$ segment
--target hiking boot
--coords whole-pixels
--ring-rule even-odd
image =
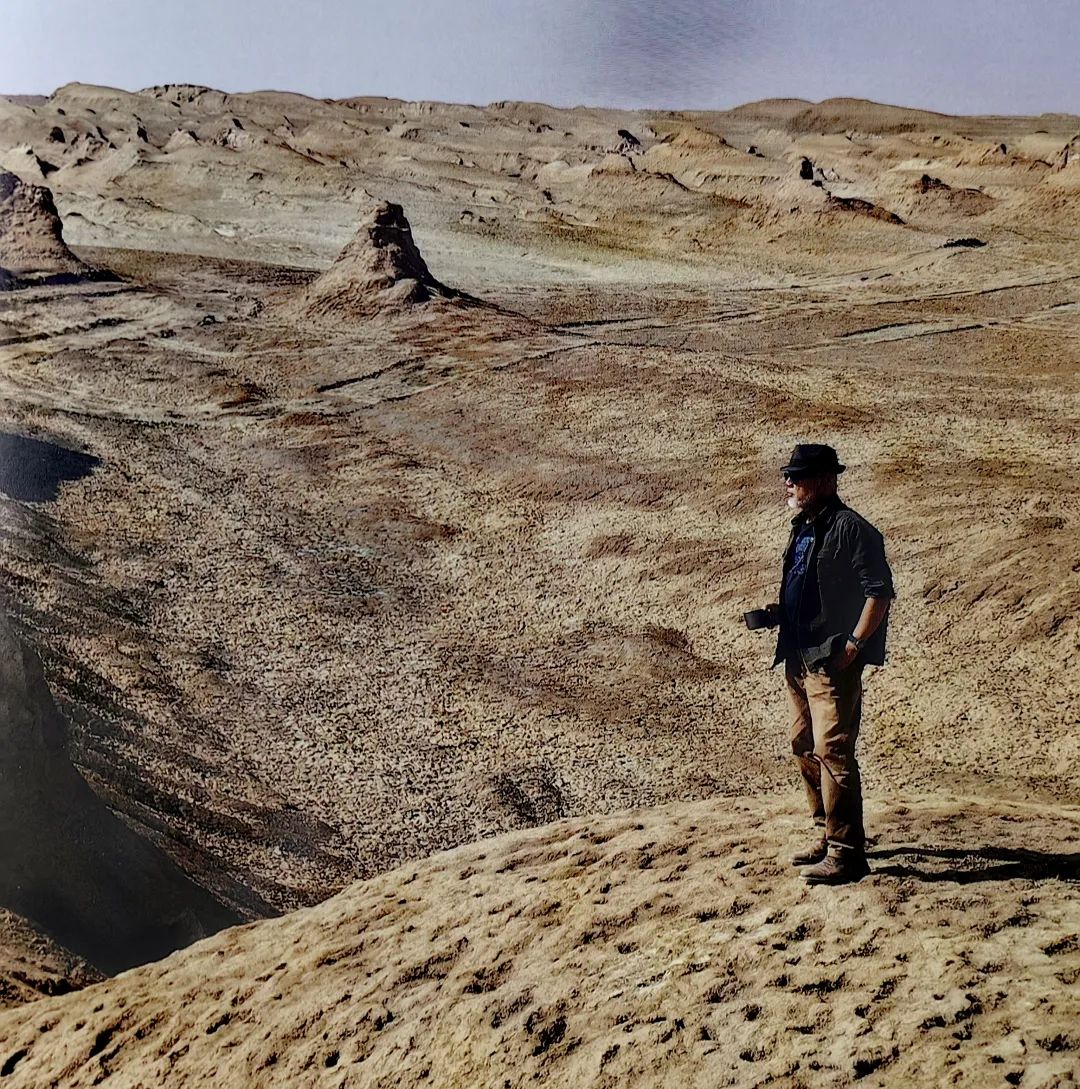
[[[863,853],[854,850],[834,849],[815,865],[803,870],[802,875],[807,884],[823,884],[836,885],[857,882],[870,873],[870,868]]]
[[[791,865],[798,867],[804,867],[813,865],[822,861],[827,855],[828,848],[827,839],[823,835],[809,846],[791,858]]]

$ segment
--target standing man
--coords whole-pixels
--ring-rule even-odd
[[[895,594],[881,533],[837,497],[837,476],[845,470],[832,446],[800,443],[783,469],[788,506],[796,512],[784,557],[780,604],[769,609],[779,621],[779,640],[773,665],[783,662],[792,717],[791,736],[818,838],[793,860],[809,884],[839,884],[858,880],[870,872],[865,855],[861,784],[855,749],[860,725],[863,666],[884,664],[888,609]]]

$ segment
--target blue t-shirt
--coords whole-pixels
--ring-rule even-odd
[[[814,540],[814,533],[812,524],[808,522],[802,525],[793,545],[792,561],[785,579],[783,593],[783,606],[787,630],[798,640],[798,645],[802,646],[803,640],[799,625],[799,605]]]

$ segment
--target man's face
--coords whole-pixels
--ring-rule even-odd
[[[822,485],[822,478],[817,476],[793,476],[785,475],[784,480],[787,504],[790,509],[797,511],[801,511],[814,505],[821,491]]]

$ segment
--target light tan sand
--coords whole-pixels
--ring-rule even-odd
[[[222,934],[164,960],[62,1000],[42,1000],[0,1016],[0,1053],[10,1086],[243,1086],[738,1086],[1071,1085],[1080,1044],[1080,954],[1074,880],[1080,845],[1080,810],[1047,817],[1029,806],[919,800],[873,806],[875,877],[846,890],[808,889],[786,861],[805,829],[786,804],[713,801],[560,823],[453,851],[359,884],[317,908]]]

